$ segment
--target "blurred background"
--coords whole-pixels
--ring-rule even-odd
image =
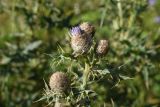
[[[112,107],[110,106],[119,107],[160,107],[160,10],[160,0],[86,0],[0,0],[0,107],[43,107],[48,104],[44,102],[34,102],[42,96],[44,85],[44,79],[48,82],[49,77],[53,71],[50,66],[51,57],[47,54],[54,54],[58,53],[58,48],[59,44],[66,52],[71,52],[69,40],[68,31],[71,27],[85,21],[92,23],[96,28],[95,41],[101,38],[107,38],[110,42],[110,50],[108,56],[107,56],[110,63],[111,67],[116,68],[122,67],[115,71],[133,79],[129,80],[124,78],[122,81],[114,80],[109,80],[105,78],[97,83],[93,84],[93,89],[98,93],[98,97],[92,107]]]

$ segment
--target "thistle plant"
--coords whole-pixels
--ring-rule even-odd
[[[65,85],[64,86],[66,79],[64,79],[54,78],[54,82],[50,82],[50,88],[46,83],[45,95],[39,100],[47,99],[49,105],[52,104],[56,107],[61,107],[65,106],[74,107],[83,107],[81,106],[89,107],[94,105],[98,95],[98,93],[94,91],[93,84],[94,84],[105,78],[112,84],[111,88],[118,86],[121,80],[127,80],[132,78],[122,75],[121,76],[120,69],[126,64],[131,65],[136,63],[137,64],[142,60],[138,57],[146,56],[146,59],[142,59],[147,61],[146,65],[149,65],[150,60],[148,58],[145,49],[147,50],[147,48],[143,46],[143,42],[140,41],[144,39],[143,38],[142,30],[139,31],[139,26],[133,23],[140,13],[138,8],[143,8],[147,5],[145,3],[141,6],[140,2],[123,2],[119,0],[112,3],[115,7],[111,9],[117,9],[117,15],[113,15],[114,19],[112,22],[112,34],[117,35],[112,37],[111,44],[107,38],[99,39],[101,40],[96,40],[96,29],[91,23],[87,22],[83,22],[76,26],[73,26],[69,31],[69,35],[70,39],[69,41],[72,52],[64,50],[60,45],[58,54],[51,55],[52,59],[51,64],[52,71],[60,71],[64,72],[70,82]],[[144,74],[146,87],[148,87],[148,74],[146,73],[147,69],[143,70],[143,66],[141,67]],[[110,48],[114,58],[108,59],[107,54]],[[125,7],[124,3],[134,9],[130,12],[127,8],[124,12]],[[117,62],[117,66],[118,65],[124,62],[126,63],[114,68],[114,64]],[[120,61],[113,55],[117,55],[123,61]],[[136,71],[140,70],[134,66],[131,71],[135,70]],[[137,39],[137,37],[141,36],[142,34],[142,39]],[[126,11],[129,15],[123,15]],[[112,105],[115,104],[111,98]],[[57,86],[57,82],[62,84]],[[60,91],[54,91],[58,89],[62,90]],[[116,43],[117,39],[120,44]],[[64,82],[58,82],[62,80]],[[112,48],[108,47],[112,46]],[[110,63],[110,59],[112,62]],[[134,12],[134,14],[131,13]],[[99,85],[101,84],[96,84]]]
[[[160,65],[160,14],[158,10],[160,9],[160,0],[68,0],[68,3],[64,0],[0,0],[0,21],[2,26],[0,28],[0,85],[0,107],[41,107],[46,105],[58,107],[69,106],[78,107],[76,106],[107,107],[159,107],[160,103],[160,71],[159,73]],[[44,83],[39,81],[44,77],[45,81],[45,87],[42,98],[39,100],[47,100],[47,105],[45,102],[31,103],[37,99],[40,90],[44,87]],[[49,58],[48,55],[41,53],[52,53]],[[83,22],[77,25],[80,21],[88,21],[92,22]],[[135,77],[131,80],[126,80],[130,77]],[[69,35],[65,32],[69,30]]]
[[[79,25],[71,28],[69,32],[70,36],[70,45],[73,51],[72,53],[65,53],[63,49],[60,46],[60,55],[56,55],[52,56],[51,67],[55,69],[55,68],[63,70],[62,64],[63,66],[64,64],[64,72],[66,72],[67,73],[60,72],[56,72],[51,75],[49,82],[49,87],[46,83],[46,87],[44,95],[40,100],[47,99],[49,105],[54,103],[55,107],[71,106],[75,107],[76,106],[90,106],[92,101],[96,96],[97,94],[90,87],[93,83],[99,80],[105,75],[109,72],[106,70],[101,70],[106,68],[107,67],[102,68],[100,67],[101,63],[108,62],[105,58],[109,48],[108,40],[104,39],[105,40],[101,40],[96,44],[94,40],[95,28],[93,25],[88,22],[84,22]],[[70,65],[66,65],[70,63],[72,64]],[[70,69],[65,69],[68,67]],[[102,58],[104,59],[99,59]]]

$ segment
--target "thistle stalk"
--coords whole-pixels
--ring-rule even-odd
[[[85,68],[83,74],[83,80],[82,89],[85,89],[86,85],[87,85],[88,77],[90,70],[90,66],[86,61],[85,63]]]
[[[56,103],[55,101],[55,106],[53,107],[64,107],[63,103],[61,103],[57,101]]]

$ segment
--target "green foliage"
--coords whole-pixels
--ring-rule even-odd
[[[93,101],[91,103],[91,107],[97,107],[101,106],[108,107],[112,106],[115,107],[158,107],[160,103],[160,75],[159,71],[160,67],[160,23],[155,21],[155,17],[159,16],[159,6],[160,2],[156,0],[156,4],[152,6],[147,3],[147,0],[70,0],[0,0],[0,66],[0,107],[43,107],[49,103],[44,102],[35,102],[41,97],[40,93],[43,93],[44,84],[43,77],[48,82],[49,75],[58,70],[61,70],[68,73],[73,82],[73,87],[81,81],[81,78],[78,78],[83,70],[83,62],[78,62],[70,56],[71,52],[68,33],[68,29],[72,26],[84,21],[90,21],[96,28],[95,41],[101,38],[108,38],[110,42],[110,49],[109,53],[106,57],[101,59],[99,64],[94,66],[102,69],[96,69],[93,74],[96,80],[94,83],[89,82],[89,87],[95,91],[87,90],[80,91],[80,96],[74,96],[78,100],[82,97],[91,94]],[[73,102],[74,99],[66,99],[68,100]],[[73,93],[77,92],[76,87]],[[92,62],[93,58],[90,58],[90,62]],[[69,95],[72,98],[73,94]]]

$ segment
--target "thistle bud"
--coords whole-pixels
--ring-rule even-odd
[[[73,53],[76,54],[86,53],[90,48],[91,47],[92,39],[90,36],[89,37],[87,33],[86,33],[82,30],[81,30],[79,26],[78,27],[74,27],[70,30],[71,38],[71,46],[74,51]]]
[[[83,22],[82,24],[80,24],[81,31],[82,30],[90,36],[93,37],[95,32],[95,27],[91,25],[91,24],[87,22]]]
[[[49,85],[52,91],[53,90],[55,92],[59,92],[59,93],[68,91],[69,87],[70,87],[70,83],[69,79],[65,73],[61,72],[56,72],[52,74],[50,78]]]
[[[100,40],[96,46],[96,53],[98,56],[102,56],[106,55],[109,49],[109,45],[108,40]]]

